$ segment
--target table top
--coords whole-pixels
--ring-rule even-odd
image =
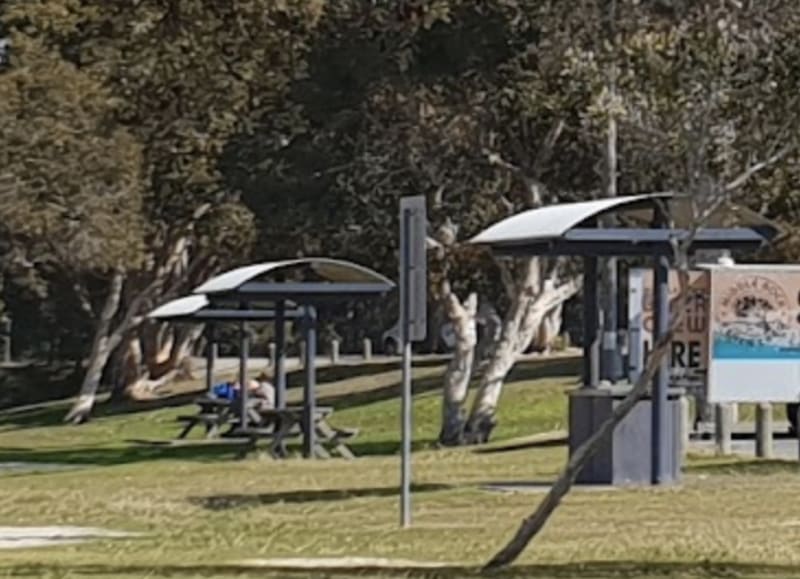
[[[289,406],[282,409],[273,408],[267,409],[258,409],[259,414],[266,416],[302,415],[305,409],[303,406]],[[323,417],[333,413],[333,407],[329,406],[315,406],[315,415],[323,416]]]

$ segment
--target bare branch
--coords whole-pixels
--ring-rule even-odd
[[[77,298],[82,311],[87,314],[90,318],[95,319],[96,317],[96,313],[89,297],[86,287],[81,282],[77,281],[73,283],[73,289]]]
[[[753,164],[737,177],[725,185],[725,192],[732,192],[744,185],[753,177],[761,171],[770,167],[782,159],[795,149],[794,145],[787,145],[774,154],[762,161]]]

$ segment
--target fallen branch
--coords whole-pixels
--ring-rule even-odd
[[[644,371],[639,377],[631,391],[615,408],[610,418],[604,422],[592,436],[574,452],[563,472],[533,514],[524,520],[512,540],[487,563],[483,570],[488,571],[496,570],[513,562],[543,527],[552,513],[560,503],[562,499],[569,491],[586,462],[598,451],[617,426],[628,414],[646,392],[658,368],[670,350],[675,324],[658,342],[649,359]]]

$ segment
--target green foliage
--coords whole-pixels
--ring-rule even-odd
[[[14,37],[15,57],[13,69],[0,77],[0,168],[0,222],[5,238],[14,240],[13,249],[23,254],[18,259],[34,260],[42,267],[54,267],[60,275],[66,272],[104,271],[113,268],[136,268],[141,261],[144,229],[141,211],[141,148],[134,138],[113,119],[117,103],[100,83],[36,42],[18,35]]]

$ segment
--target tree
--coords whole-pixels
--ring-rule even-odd
[[[282,103],[289,81],[303,71],[301,55],[307,31],[313,27],[319,11],[319,2],[246,0],[221,5],[193,0],[157,0],[113,4],[91,0],[79,3],[61,0],[43,3],[11,2],[5,19],[18,35],[35,38],[105,86],[118,104],[116,119],[143,145],[141,171],[145,180],[142,210],[147,229],[143,267],[107,276],[105,309],[113,322],[96,327],[97,342],[105,346],[90,356],[89,368],[104,367],[117,345],[131,355],[114,357],[119,363],[140,368],[133,383],[141,383],[151,370],[168,371],[155,355],[172,342],[171,366],[186,351],[184,338],[176,339],[173,331],[155,331],[143,324],[142,314],[160,300],[192,287],[231,257],[241,253],[254,236],[250,216],[231,190],[226,190],[218,169],[220,154],[231,135],[248,130],[256,120],[271,113]],[[79,401],[67,418],[79,422],[89,415],[99,380],[86,378]],[[276,116],[290,125],[294,109],[284,106]],[[138,364],[137,351],[149,358]]]
[[[140,266],[144,258],[145,225],[141,214],[143,183],[141,168],[141,148],[133,136],[114,120],[118,104],[101,84],[33,39],[17,35],[14,39],[15,53],[14,68],[0,76],[0,138],[4,144],[0,156],[1,169],[0,186],[0,234],[10,246],[11,256],[7,256],[11,270],[28,272],[34,278],[29,281],[45,293],[60,287],[47,281],[61,278],[71,280],[84,313],[94,319],[97,329],[91,347],[93,364],[86,371],[86,381],[97,380],[102,369],[103,353],[108,349],[107,334],[116,312],[114,299],[106,299],[100,307],[92,292],[96,287],[92,278],[107,276],[118,281],[129,271]],[[118,282],[114,281],[112,287],[115,297]]]
[[[743,192],[776,172],[793,169],[790,155],[796,154],[798,117],[795,109],[761,107],[765,100],[781,106],[792,100],[791,87],[796,80],[799,12],[780,3],[751,4],[733,11],[710,2],[695,6],[692,11],[660,21],[651,21],[648,28],[628,38],[623,47],[638,73],[647,72],[646,80],[658,90],[637,93],[641,97],[626,110],[627,127],[640,138],[649,139],[662,163],[672,168],[683,166],[683,172],[671,175],[691,197],[691,210],[681,218],[691,223],[688,239],[676,244],[673,261],[682,273],[683,296],[688,285],[689,245],[698,228],[723,221]],[[656,369],[668,353],[672,330],[657,343],[640,378],[614,413],[574,454],[536,511],[525,519],[510,542],[492,558],[485,568],[493,569],[512,563],[541,530],[569,490],[581,469],[646,391]],[[672,327],[676,327],[686,308],[677,307],[678,316]],[[631,146],[632,156],[644,154],[645,149]],[[766,95],[760,82],[769,87]]]
[[[396,229],[396,203],[403,194],[427,194],[433,233],[449,222],[461,241],[514,210],[556,200],[590,195],[596,152],[569,139],[579,127],[578,104],[586,95],[561,82],[560,69],[545,58],[536,57],[543,13],[556,21],[544,8],[524,10],[520,3],[454,1],[431,3],[412,1],[385,6],[346,1],[327,5],[309,59],[309,74],[298,87],[298,96],[308,128],[277,157],[258,145],[258,138],[241,142],[235,156],[265,170],[252,171],[241,184],[255,213],[271,217],[291,198],[294,202],[283,223],[266,230],[270,248],[279,248],[290,231],[316,231],[317,235],[302,235],[303,252],[334,253],[370,263],[388,273],[396,270],[396,242],[385,234]],[[491,395],[497,397],[505,374],[536,333],[539,320],[576,291],[574,280],[559,289],[561,268],[539,259],[528,274],[507,275],[507,293],[497,291],[500,266],[474,251],[448,251],[451,295],[466,295],[475,290],[506,311],[505,340],[489,366],[492,370]],[[565,35],[553,52],[566,50],[568,43]],[[479,406],[493,415],[496,404]],[[387,239],[376,246],[373,239]],[[528,308],[540,296],[536,308]]]

